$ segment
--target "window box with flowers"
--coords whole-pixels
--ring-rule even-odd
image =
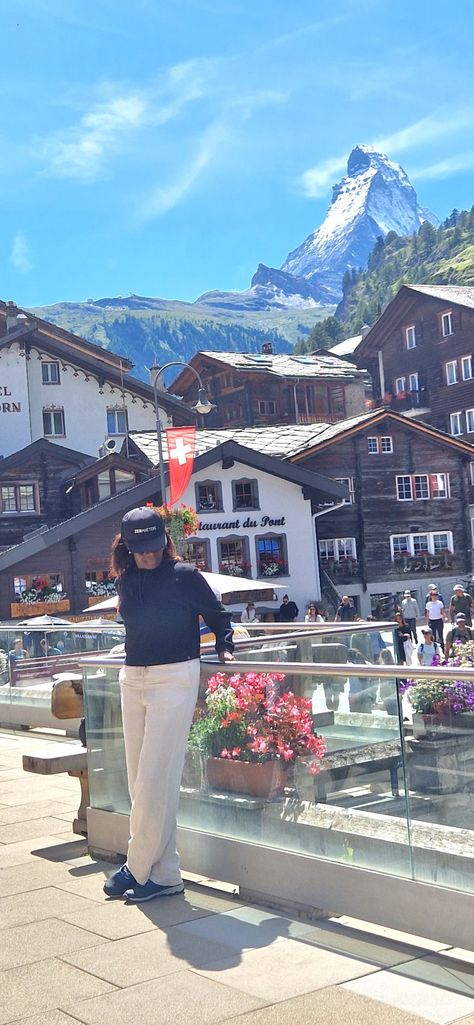
[[[296,696],[283,686],[284,674],[249,673],[227,676],[221,671],[210,678],[206,695],[206,707],[192,726],[189,741],[191,748],[197,749],[206,759],[204,778],[208,787],[233,792],[246,793],[256,797],[278,798],[283,796],[290,769],[297,763],[305,765],[310,774],[317,775],[326,747],[325,739],[314,734],[310,701]]]
[[[219,566],[219,572],[222,574],[237,577],[251,578],[251,564],[247,562],[233,563],[221,562]]]
[[[267,560],[261,559],[259,563],[259,577],[274,577],[288,574],[288,569],[284,560],[280,558],[271,558]]]
[[[33,577],[28,579],[29,583],[20,592],[18,599],[10,604],[10,613],[12,618],[35,616],[69,611],[70,603],[63,590],[61,584],[51,582],[50,578]]]
[[[165,522],[165,526],[180,555],[183,554],[185,539],[196,533],[199,527],[199,519],[197,515],[196,510],[182,503],[180,505],[173,507],[166,504],[160,507],[155,507],[155,511],[160,515]]]

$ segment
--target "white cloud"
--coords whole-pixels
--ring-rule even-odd
[[[149,220],[167,213],[181,202],[192,188],[201,174],[209,165],[224,144],[227,134],[227,130],[221,122],[217,122],[205,131],[199,142],[196,153],[184,170],[173,181],[166,185],[160,185],[155,188],[142,204],[138,215],[141,220]]]
[[[215,62],[202,60],[193,60],[169,68],[161,82],[143,89],[127,90],[122,87],[107,85],[107,98],[96,103],[83,115],[78,124],[41,140],[34,140],[34,150],[42,163],[44,172],[52,177],[71,178],[83,183],[92,183],[107,172],[115,155],[126,147],[131,137],[147,127],[163,125],[178,116],[185,105],[201,97],[205,91]],[[109,95],[114,89],[116,95]]]
[[[456,114],[446,111],[434,113],[390,135],[377,138],[368,143],[380,152],[384,152],[389,156],[416,149],[435,141],[472,129],[474,122],[474,110],[461,110]],[[329,158],[302,173],[299,182],[305,195],[312,198],[325,196],[336,175],[345,170],[348,154]],[[433,166],[446,166],[447,162]],[[433,172],[432,177],[436,176]]]
[[[419,180],[438,179],[448,177],[453,174],[460,173],[465,171],[474,169],[474,151],[465,152],[433,164],[411,170],[410,174],[411,178]]]
[[[15,234],[12,243],[9,259],[10,263],[18,270],[23,273],[26,273],[32,269],[28,242],[24,233],[19,229]]]

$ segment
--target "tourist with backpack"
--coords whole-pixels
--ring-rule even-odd
[[[420,628],[423,635],[423,641],[417,646],[417,657],[420,665],[428,666],[433,664],[433,660],[436,655],[442,658],[443,654],[442,646],[434,640],[433,631],[429,626]]]

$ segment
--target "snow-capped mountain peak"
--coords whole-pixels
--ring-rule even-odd
[[[347,174],[333,189],[332,201],[324,222],[295,250],[291,252],[282,266],[282,271],[330,288],[335,300],[340,299],[342,276],[347,268],[364,267],[378,236],[385,235],[392,230],[401,235],[413,234],[425,219],[438,224],[436,217],[419,206],[416,193],[402,167],[370,146],[357,145],[349,156]]]

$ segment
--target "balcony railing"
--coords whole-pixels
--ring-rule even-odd
[[[326,559],[321,556],[320,561],[321,567],[329,577],[332,582],[348,583],[356,579],[360,579],[360,567],[357,560],[350,557],[337,560],[333,559]]]
[[[423,552],[416,555],[407,554],[403,555],[396,555],[391,565],[387,569],[391,576],[399,576],[401,573],[406,574],[421,574],[431,572],[440,574],[444,573],[463,572],[464,567],[462,559],[452,552],[447,550],[434,553],[429,553]]]

